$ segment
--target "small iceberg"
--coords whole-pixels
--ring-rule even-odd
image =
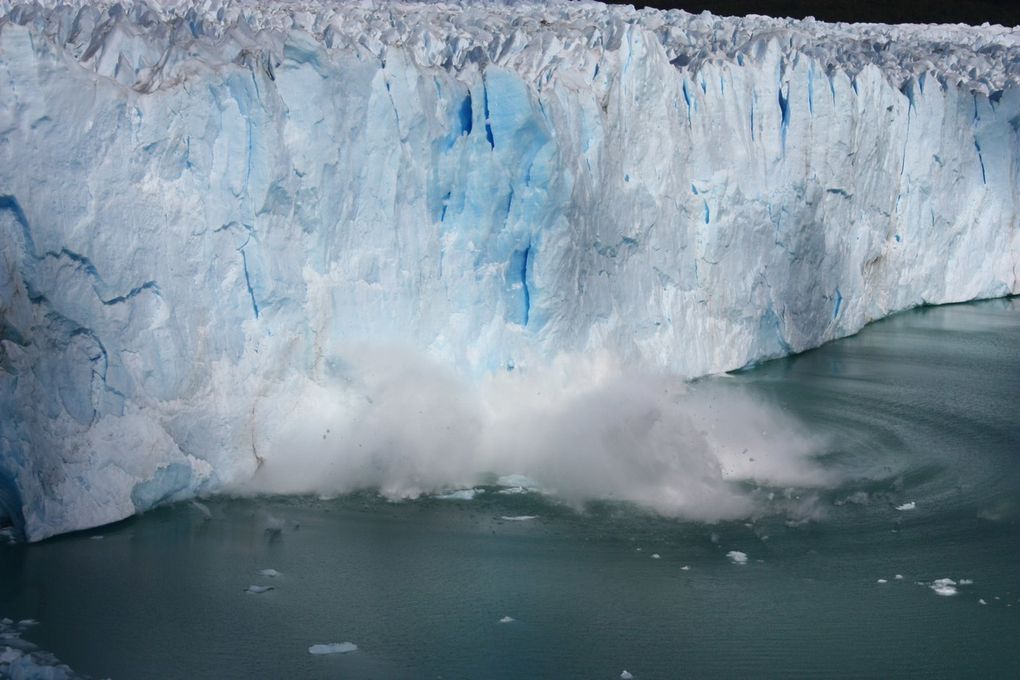
[[[356,644],[349,642],[344,642],[340,643],[316,644],[308,648],[309,653],[313,655],[344,654],[356,651],[358,648]]]
[[[271,568],[263,569],[256,572],[260,575],[264,577],[274,578],[280,576],[281,572]]]
[[[621,680],[633,680],[633,675],[629,672],[627,670],[623,670],[620,675]]]
[[[661,557],[658,553],[654,553],[651,555],[651,559],[661,559]]]
[[[910,511],[916,509],[916,502],[912,501],[898,506],[897,505],[895,509],[899,511]]]
[[[956,582],[948,578],[942,578],[940,579],[936,579],[930,586],[935,593],[941,596],[952,596],[957,594]]]
[[[500,620],[499,618],[499,623],[506,624],[515,622],[515,619],[509,616],[503,616]]]
[[[681,568],[682,571],[688,571],[690,570],[690,566],[688,565],[683,565]]]
[[[741,565],[745,565],[748,561],[748,557],[746,553],[740,551],[732,550],[727,553],[726,557],[730,559],[732,563]]]
[[[462,489],[435,496],[436,499],[443,500],[473,500],[476,495],[484,493],[485,489],[475,488],[469,489]]]
[[[888,583],[887,579],[882,578],[878,578],[876,582],[879,584],[884,584]]]
[[[538,518],[538,515],[521,515],[519,516],[501,516],[500,520],[501,519],[507,521],[528,521],[533,520]]]
[[[250,585],[244,591],[251,594],[262,594],[275,589],[274,586]]]

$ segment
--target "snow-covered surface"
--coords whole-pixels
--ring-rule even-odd
[[[478,471],[512,472],[489,465],[507,446],[494,443],[487,422],[510,430],[508,414],[461,386],[495,383],[503,393],[540,374],[569,378],[570,356],[590,359],[581,374],[605,381],[603,367],[698,376],[813,347],[904,307],[1020,293],[1017,280],[1020,33],[1006,28],[849,26],[761,18],[733,19],[578,3],[546,5],[347,3],[19,3],[2,0],[0,8],[0,505],[32,540],[119,519],[157,504],[224,489],[327,492],[374,485],[393,498],[476,484]],[[720,512],[697,511],[700,497],[716,498],[721,480],[747,478],[748,468],[698,457],[693,485],[652,468],[617,496],[696,516],[732,516],[747,509],[729,498]],[[543,390],[524,391],[536,415],[556,412]],[[465,422],[482,423],[477,437],[464,437]]]

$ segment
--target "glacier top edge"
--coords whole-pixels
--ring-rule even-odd
[[[654,35],[674,65],[694,71],[704,62],[754,59],[773,43],[793,58],[801,53],[852,76],[870,65],[881,69],[894,84],[929,73],[958,87],[987,94],[1020,83],[1020,27],[904,24],[900,25],[829,23],[813,20],[778,19],[764,16],[730,17],[609,5],[588,1],[555,0],[547,4],[494,2],[482,0],[442,3],[365,1],[345,3],[274,0],[255,4],[240,0],[170,0],[159,3],[146,0],[111,1],[0,0],[0,30],[4,23],[33,26],[72,54],[81,63],[101,72],[102,55],[112,49],[128,55],[149,73],[143,89],[153,89],[152,73],[161,69],[171,51],[182,51],[212,64],[237,60],[238,50],[279,54],[288,33],[295,30],[311,36],[325,48],[354,50],[384,60],[387,48],[405,48],[425,66],[454,71],[495,63],[512,66],[519,74],[539,79],[546,70],[566,64],[583,65],[604,52],[619,49],[623,35],[636,27]]]

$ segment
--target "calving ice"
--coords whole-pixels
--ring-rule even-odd
[[[742,469],[689,419],[681,380],[805,350],[907,307],[1019,293],[1020,33],[1004,28],[849,26],[754,17],[738,19],[577,3],[535,5],[366,3],[340,7],[314,4],[4,2],[0,24],[0,511],[33,539],[115,520],[163,502],[221,490],[324,492],[372,486],[395,498],[477,484],[479,472],[527,473],[560,490],[641,501],[683,516],[737,516],[749,508],[736,491],[709,512],[696,490],[714,497],[733,479],[805,484],[820,481],[794,460],[768,471]],[[622,444],[594,440],[567,465],[554,461],[593,424],[616,418],[613,389],[630,395],[632,423],[659,413]],[[614,486],[563,470],[583,467],[592,455],[622,481]],[[524,424],[532,451],[513,446]]]

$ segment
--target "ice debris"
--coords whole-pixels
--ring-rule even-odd
[[[249,585],[244,591],[251,594],[262,594],[270,591],[276,588],[273,586],[253,585]]]
[[[895,509],[899,511],[910,511],[916,509],[916,502],[911,501],[906,503],[905,503],[898,506],[897,505]]]
[[[314,655],[344,654],[356,651],[359,647],[355,644],[350,642],[344,642],[340,643],[335,643],[317,644],[311,645],[308,649],[309,653]]]
[[[280,576],[281,572],[271,568],[267,568],[258,571],[257,573],[262,576],[266,577],[273,578]]]
[[[515,619],[509,616],[503,616],[499,621],[499,623],[505,624],[514,622],[516,620]]]
[[[501,516],[501,519],[507,521],[513,521],[517,522],[522,521],[527,521],[536,519],[539,516],[535,515],[521,515],[519,516]]]
[[[745,565],[748,561],[748,557],[746,553],[740,551],[732,550],[727,553],[726,557],[730,559],[732,563],[741,565]]]
[[[434,496],[436,499],[443,500],[473,500],[475,496],[484,493],[485,490],[480,488],[472,488],[468,489],[462,489]]]
[[[634,676],[629,672],[627,670],[623,670],[620,675],[621,680],[632,680]]]
[[[952,596],[957,594],[956,582],[949,578],[941,578],[935,580],[930,586],[935,593],[941,596]]]

